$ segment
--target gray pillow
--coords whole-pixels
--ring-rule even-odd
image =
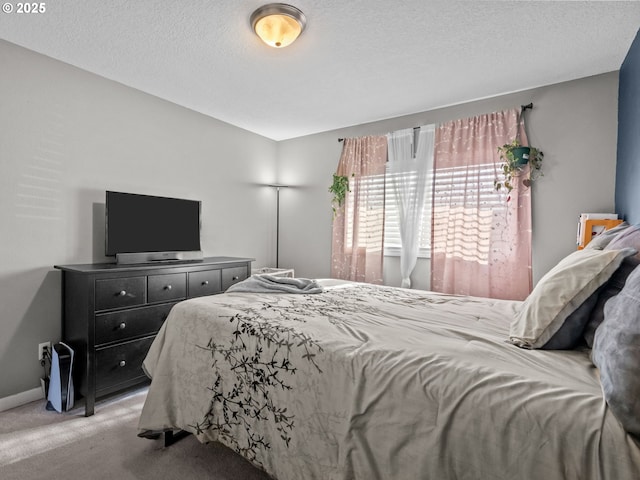
[[[602,387],[605,399],[610,409],[626,431],[640,437],[640,276],[640,269],[635,269],[628,277],[624,287],[619,294],[608,301],[604,309],[605,319],[596,332],[591,358],[595,366],[599,368]]]
[[[619,267],[625,257],[636,253],[635,249],[607,250],[583,249],[572,253],[559,262],[556,266],[543,276],[519,309],[510,325],[509,342],[523,348],[542,348],[559,331],[567,319],[603,285]],[[552,346],[557,349],[570,349],[581,337],[588,318],[589,305],[572,320],[579,321],[577,325],[570,325],[571,338],[563,333],[563,339]]]
[[[610,249],[615,250],[623,248],[634,248],[640,252],[640,225],[634,225],[619,232],[603,249]]]
[[[625,220],[622,223],[595,236],[584,248],[589,249],[603,249],[622,231],[626,229],[630,226]]]
[[[622,290],[629,275],[640,264],[640,260],[635,256],[625,258],[621,266],[617,269],[609,280],[594,294],[597,298],[595,305],[590,311],[588,321],[584,331],[584,339],[588,347],[592,349],[595,332],[604,319],[604,307],[607,301],[616,295]]]
[[[553,335],[541,348],[547,350],[553,350],[574,349],[583,339],[583,333],[586,325],[590,319],[590,315],[598,300],[598,292],[604,287],[601,287],[590,296],[572,313],[565,319],[561,326]]]
[[[638,253],[633,257],[629,257],[625,259],[623,263],[599,293],[597,302],[591,312],[590,317],[584,331],[584,339],[589,347],[593,347],[593,338],[596,330],[601,323],[604,317],[603,307],[609,299],[618,294],[623,287],[628,276],[640,263],[640,253]],[[634,248],[640,252],[640,226],[636,224],[620,230],[611,238],[604,247],[604,250],[626,248]],[[617,229],[620,225],[606,232],[607,233]]]

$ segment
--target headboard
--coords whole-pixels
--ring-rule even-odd
[[[616,212],[624,219],[631,224],[640,224],[640,30],[632,44],[620,69],[619,78],[618,129],[615,206]]]

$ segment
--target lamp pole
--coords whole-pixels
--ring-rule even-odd
[[[279,208],[280,202],[280,189],[288,187],[288,185],[280,184],[271,184],[267,186],[277,189],[276,190],[276,262],[275,267],[279,269],[279,214],[280,206]]]

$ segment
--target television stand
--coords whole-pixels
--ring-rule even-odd
[[[161,262],[195,261],[200,261],[203,259],[203,255],[202,251],[167,251],[165,252],[146,252],[124,253],[120,253],[116,255],[116,263],[121,265],[138,264],[143,264]]]

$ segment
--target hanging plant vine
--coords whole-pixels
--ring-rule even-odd
[[[494,181],[494,188],[498,191],[504,188],[510,193],[515,186],[517,181],[520,180],[524,187],[529,188],[534,180],[543,175],[542,170],[542,162],[545,154],[537,148],[522,145],[520,141],[520,128],[524,129],[524,112],[528,109],[533,108],[533,103],[522,106],[517,119],[518,128],[515,139],[509,143],[497,148],[500,158],[503,162],[501,166],[503,177],[502,179],[496,178]],[[524,169],[528,163],[529,169]],[[507,201],[511,198],[509,195]]]
[[[349,187],[349,176],[339,175],[334,173],[332,185],[329,187],[328,191],[333,194],[332,204],[332,208],[334,216],[335,217],[339,208],[343,205],[346,197],[346,193],[351,191]],[[354,177],[355,173],[350,176]]]
[[[522,184],[528,188],[538,177],[543,176],[542,167],[542,161],[544,157],[544,153],[535,147],[526,147],[522,146],[517,138],[510,143],[504,145],[498,148],[498,152],[503,163],[501,167],[503,176],[503,179],[495,178],[494,183],[495,190],[499,190],[504,187],[509,194],[514,187],[518,177],[522,177]],[[524,161],[516,152],[523,149],[524,147],[526,156]],[[526,164],[530,166],[529,170],[525,171]]]

